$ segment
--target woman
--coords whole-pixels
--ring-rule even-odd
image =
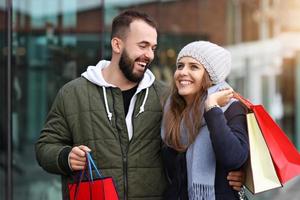
[[[170,184],[166,194],[166,199],[187,199],[187,195],[190,200],[198,199],[211,200],[228,200],[239,199],[238,193],[231,188],[226,178],[229,171],[235,170],[241,168],[248,158],[249,152],[246,119],[245,115],[246,111],[242,105],[233,98],[233,91],[225,81],[230,71],[231,59],[230,53],[223,48],[215,44],[204,41],[196,41],[185,46],[180,52],[177,58],[177,68],[174,74],[174,80],[172,92],[166,103],[165,108],[162,131],[162,136],[165,143],[168,148],[164,148],[163,153],[166,169]],[[187,180],[184,175],[185,167],[187,172]]]

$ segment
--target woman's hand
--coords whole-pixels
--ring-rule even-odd
[[[223,89],[208,96],[205,102],[205,106],[206,110],[209,108],[218,105],[216,106],[221,106],[221,107],[226,105],[230,100],[233,96],[233,92],[234,92],[232,88],[225,88],[227,89]]]

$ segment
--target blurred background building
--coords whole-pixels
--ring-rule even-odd
[[[110,28],[113,17],[123,10],[134,9],[145,11],[156,19],[159,25],[159,45],[156,57],[151,68],[158,79],[170,82],[175,65],[176,56],[180,48],[189,42],[196,40],[209,40],[230,49],[233,57],[232,72],[228,80],[234,88],[255,103],[262,103],[298,148],[300,147],[300,1],[296,0],[83,0],[0,0],[0,126],[0,200],[20,199],[25,200],[55,200],[61,197],[59,176],[48,174],[39,167],[35,159],[34,144],[58,89],[65,83],[79,76],[90,65],[94,65],[101,59],[110,59]],[[285,187],[254,196],[248,193],[249,199],[264,200],[270,199],[291,200],[299,198],[299,189],[300,180],[296,178],[288,183]]]

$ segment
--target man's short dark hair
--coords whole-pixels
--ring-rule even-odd
[[[111,40],[114,37],[125,38],[128,31],[130,24],[135,20],[141,20],[145,22],[149,25],[157,30],[157,25],[155,21],[155,20],[145,13],[137,11],[131,10],[126,10],[128,11],[124,11],[114,18],[114,19],[112,23]]]

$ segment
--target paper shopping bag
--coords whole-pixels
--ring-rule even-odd
[[[255,117],[253,113],[247,113],[247,123],[249,139],[250,151],[250,158],[246,166],[246,173],[245,186],[254,194],[272,189],[277,188],[282,186],[279,180],[270,154],[266,143],[261,132]]]
[[[68,184],[69,192],[69,199],[72,200],[119,200],[118,195],[115,187],[114,182],[112,177],[104,177],[100,171],[97,168],[92,159],[92,158],[88,152],[87,155],[87,168],[81,171],[81,174],[79,179],[76,183]],[[94,180],[92,173],[92,168],[94,168],[99,178],[95,179]],[[86,181],[82,181],[85,174],[88,180]]]
[[[300,155],[297,150],[289,139],[286,135],[270,116],[266,111],[263,106],[259,105],[253,105],[252,108],[265,140],[268,146],[271,155],[279,178],[281,183],[285,183],[289,180],[298,175],[300,175]]]
[[[300,175],[300,154],[286,135],[276,123],[270,116],[262,105],[254,105],[248,100],[244,98],[240,95],[238,93],[234,93],[234,97],[239,100],[253,112],[255,116],[260,128],[266,142],[269,150],[272,157],[273,161],[276,171],[281,183],[284,184],[289,180],[299,175]]]

